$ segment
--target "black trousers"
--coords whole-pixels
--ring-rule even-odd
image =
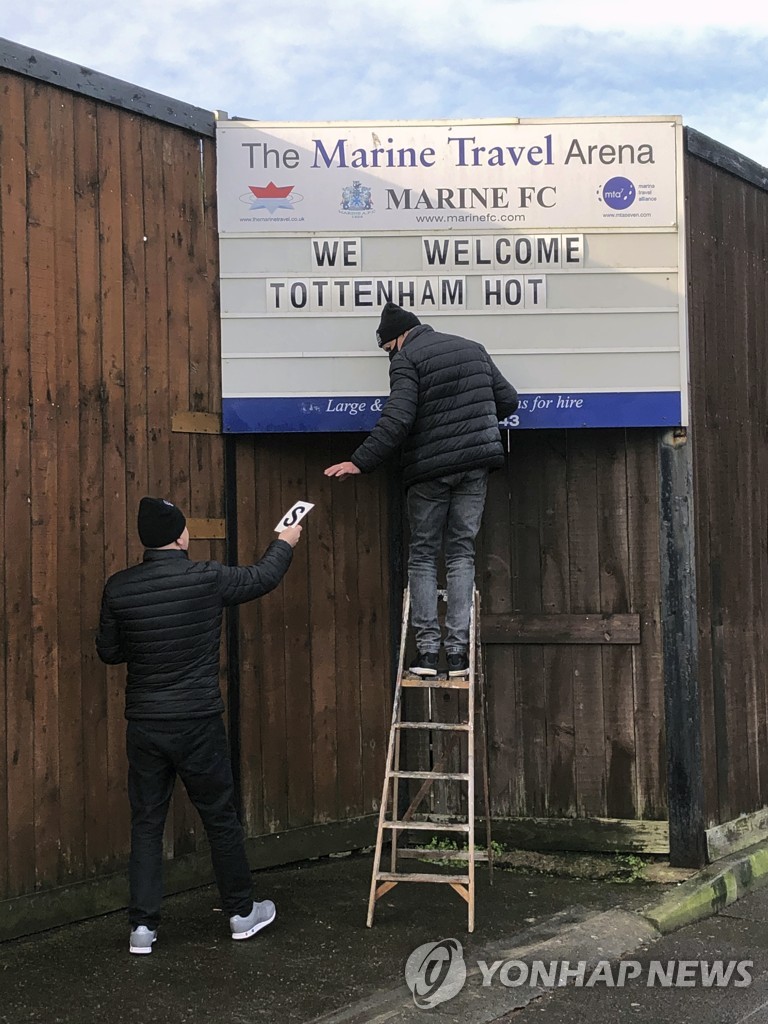
[[[215,878],[222,898],[224,911],[229,915],[250,913],[253,901],[251,876],[245,850],[244,836],[235,805],[233,779],[226,734],[222,718],[217,717],[179,722],[153,721],[128,721],[126,742],[129,765],[128,788],[131,809],[130,898],[129,915],[132,928],[143,925],[155,930],[161,917],[163,856],[162,839],[168,809],[177,774],[181,779],[191,800],[200,815],[209,841]]]

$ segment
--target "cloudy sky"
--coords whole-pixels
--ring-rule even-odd
[[[263,120],[380,120],[514,116],[537,118],[618,115],[680,114],[687,124],[768,166],[768,4],[755,0],[726,3],[701,0],[645,0],[637,5],[611,0],[289,0],[265,5],[234,0],[135,0],[128,5],[107,0],[27,0],[0,11],[0,36],[202,107]]]

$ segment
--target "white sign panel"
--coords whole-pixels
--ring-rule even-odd
[[[592,121],[356,124],[274,124],[242,121],[218,123],[217,141],[225,430],[235,431],[368,429],[376,420],[388,391],[387,364],[373,338],[381,305],[394,300],[437,329],[483,342],[524,398],[511,426],[663,425],[685,423],[687,376],[681,212],[681,121],[675,117]]]
[[[305,516],[314,508],[314,504],[303,500],[299,500],[283,515],[275,528],[275,532],[281,533],[291,527],[298,525]]]

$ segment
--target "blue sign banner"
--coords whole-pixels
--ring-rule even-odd
[[[539,429],[676,426],[681,424],[681,395],[675,391],[615,392],[575,393],[557,392],[521,394],[518,412],[502,424],[511,429]],[[323,397],[223,398],[223,428],[225,433],[267,433],[369,431],[377,422],[386,401],[386,397],[358,396]]]

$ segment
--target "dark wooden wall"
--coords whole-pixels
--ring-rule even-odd
[[[191,557],[225,559],[225,441],[216,428],[221,393],[214,149],[212,139],[0,70],[0,270],[3,424],[0,475],[4,556],[0,587],[0,900],[106,875],[126,866],[129,842],[123,707],[124,668],[102,666],[93,647],[104,578],[142,555],[134,522],[139,498],[146,493],[172,497],[187,513],[193,537]],[[262,602],[239,611],[239,707],[234,707],[245,822],[249,836],[357,818],[377,811],[391,695],[388,474],[332,486],[321,470],[351,451],[359,437],[313,438],[241,438],[235,444],[238,555],[245,563],[261,555],[285,506],[303,494],[317,503],[285,584]],[[177,858],[204,846],[200,823],[179,786],[166,833],[165,856]],[[222,685],[226,695],[230,667],[222,659]]]
[[[0,71],[0,398],[3,410],[0,480],[3,557],[0,593],[0,900],[122,870],[128,854],[122,670],[102,667],[92,647],[104,577],[140,557],[134,514],[142,493],[170,495],[196,524],[191,556],[224,558],[225,444],[220,434],[191,432],[189,413],[219,415],[220,376],[213,139],[6,71]],[[629,642],[553,642],[497,642],[487,644],[493,814],[499,817],[663,819],[667,812],[660,614],[658,436],[653,430],[512,433],[507,468],[493,475],[477,560],[484,615],[492,617],[630,616],[639,622],[639,634]],[[392,611],[398,604],[390,559],[397,504],[387,472],[332,485],[322,468],[349,455],[357,437],[241,437],[232,441],[239,562],[260,555],[282,510],[301,495],[317,503],[283,587],[239,613],[237,739],[246,828],[252,837],[370,815],[378,808],[390,706]],[[708,820],[723,821],[768,802],[764,603],[768,495],[766,378],[768,201],[765,192],[689,155],[687,174],[702,710]],[[165,838],[169,858],[200,849],[202,831],[185,798],[178,795]]]
[[[3,424],[0,475],[3,564],[0,580],[0,899],[104,874],[125,863],[128,843],[122,668],[106,669],[97,659],[93,644],[104,577],[141,556],[134,515],[142,493],[172,496],[192,518],[221,519],[224,513],[223,439],[172,432],[172,415],[192,409],[216,413],[220,405],[214,150],[212,140],[0,70],[0,310]],[[185,800],[177,799],[166,835],[169,856],[197,846],[200,830]],[[190,549],[195,557],[224,557],[223,542],[198,539]]]
[[[485,618],[515,615],[524,626],[526,619],[561,615],[631,613],[639,616],[639,643],[490,643],[485,647],[489,697],[492,811],[495,816],[578,817],[598,816],[625,819],[664,819],[666,811],[663,683],[660,631],[659,518],[656,432],[648,430],[585,430],[511,433],[507,470],[492,474],[478,555],[478,576]]]
[[[702,734],[706,817],[711,826],[768,805],[768,632],[767,626],[768,510],[768,191],[691,155],[685,160],[688,226],[690,357],[692,388],[691,433],[693,445],[696,556]]]
[[[270,538],[281,513],[301,497],[317,505],[308,516],[290,571],[278,591],[240,610],[240,726],[243,800],[247,833],[252,836],[314,824],[348,820],[379,810],[391,710],[392,675],[390,638],[389,479],[387,471],[335,482],[323,476],[324,467],[349,457],[361,438],[357,435],[298,435],[239,437],[236,442],[238,542],[238,560],[247,560]]]
[[[142,493],[171,495],[193,519],[220,522],[224,515],[224,445],[221,436],[175,432],[173,418],[188,411],[218,414],[220,390],[214,155],[211,140],[8,72],[0,73],[0,269],[2,293],[2,530],[0,725],[0,898],[103,875],[124,865],[129,844],[123,741],[123,668],[105,669],[92,648],[103,579],[141,554],[133,522]],[[663,816],[662,723],[659,701],[655,450],[650,436],[599,433],[514,436],[508,472],[494,474],[478,564],[487,612],[641,612],[642,644],[618,647],[492,645],[488,651],[495,814]],[[386,473],[331,486],[322,467],[345,456],[354,437],[239,438],[236,444],[238,558],[245,561],[262,551],[284,506],[301,494],[317,502],[284,588],[240,614],[240,771],[247,830],[251,836],[312,824],[352,819],[377,810],[390,701],[389,480]],[[180,794],[166,834],[169,858],[200,847],[200,826]],[[201,528],[192,556],[225,558],[220,532]]]

